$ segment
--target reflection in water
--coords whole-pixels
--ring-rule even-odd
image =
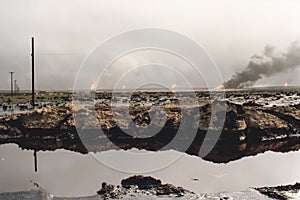
[[[37,163],[38,165],[37,160],[37,152],[35,149],[33,154],[34,158],[34,168],[36,173],[38,169],[37,168]]]
[[[0,145],[0,157],[2,158],[0,162],[0,192],[8,192],[29,190],[33,188],[33,182],[37,183],[50,193],[56,196],[85,196],[94,195],[100,187],[100,182],[105,181],[114,184],[119,184],[121,179],[126,178],[132,174],[117,171],[105,166],[99,162],[90,155],[85,155],[65,150],[47,151],[38,153],[39,159],[39,168],[37,173],[33,172],[32,151],[26,150],[20,150],[16,144],[7,144],[5,145]],[[245,158],[225,164],[218,164],[205,161],[193,156],[189,156],[184,154],[170,166],[154,172],[145,174],[161,179],[162,181],[182,186],[197,193],[205,192],[238,191],[244,190],[249,187],[287,184],[297,182],[300,175],[300,152],[281,153],[268,152],[252,157]],[[111,154],[111,160],[120,160],[120,165],[126,164],[126,160],[123,159],[125,151],[111,151],[113,152],[98,153],[97,158],[103,154],[103,158]],[[158,157],[177,153],[176,152],[156,152]],[[150,163],[136,162],[137,165],[144,166]],[[159,159],[155,159],[151,162],[157,162]]]

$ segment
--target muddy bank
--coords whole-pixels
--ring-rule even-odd
[[[16,116],[0,118],[0,143],[16,143],[23,149],[46,150],[55,150],[61,148],[82,153],[90,151],[98,152],[113,149],[129,149],[133,148],[151,150],[149,151],[167,150],[163,147],[168,145],[167,149],[173,149],[193,155],[198,155],[201,148],[209,148],[209,142],[217,142],[210,153],[203,159],[219,163],[223,163],[264,152],[269,150],[279,152],[295,151],[300,149],[300,115],[299,104],[269,106],[265,103],[261,104],[251,100],[257,97],[248,97],[248,101],[243,103],[234,103],[230,100],[214,101],[209,99],[204,95],[198,99],[198,105],[188,104],[186,108],[182,107],[174,96],[144,94],[135,96],[128,105],[120,104],[112,108],[106,99],[111,100],[109,96],[103,96],[104,101],[99,101],[92,105],[75,106],[68,103],[58,107],[50,108],[46,107]],[[212,103],[216,108],[224,106],[226,115],[224,124],[219,122],[223,115],[221,109],[212,114]],[[155,135],[147,135],[147,131],[140,131],[135,127],[144,128],[152,124],[151,130],[158,130]],[[144,102],[151,99],[157,104],[154,108]],[[186,131],[179,135],[182,127],[189,127],[191,131]],[[214,136],[221,132],[220,138]],[[181,145],[187,141],[187,145]],[[196,121],[195,116],[199,117]]]
[[[249,189],[244,191],[238,192],[207,193],[196,194],[183,188],[184,187],[177,186],[167,183],[162,183],[162,181],[158,179],[148,176],[137,175],[122,180],[120,185],[115,185],[104,182],[101,183],[100,188],[95,195],[91,196],[77,197],[56,197],[51,194],[42,188],[37,184],[36,186],[37,188],[33,190],[20,192],[16,192],[0,193],[0,198],[4,200],[15,199],[42,199],[65,200],[73,199],[80,200],[115,199],[126,199],[131,200],[136,199],[141,200],[147,199],[151,200],[156,199],[176,199],[181,200],[204,199],[210,200],[211,199],[218,199],[223,200],[228,199],[237,200],[241,199],[248,200],[268,200],[271,198],[268,198],[253,189]]]
[[[122,198],[129,193],[133,193],[130,195],[134,197],[134,193],[141,193],[145,195],[160,196],[181,197],[187,194],[195,194],[187,190],[182,187],[178,186],[178,187],[171,184],[163,184],[161,180],[148,176],[136,175],[138,176],[133,176],[122,180],[120,185],[115,186],[102,181],[101,188],[97,193],[99,195],[104,199],[118,199]]]

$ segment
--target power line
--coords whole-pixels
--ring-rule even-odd
[[[83,53],[39,53],[35,55],[47,56],[50,55],[48,56],[53,56],[51,55],[56,56],[73,55],[87,55]]]

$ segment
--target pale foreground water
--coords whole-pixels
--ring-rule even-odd
[[[132,151],[128,152],[122,151],[112,151],[86,155],[64,150],[38,152],[38,172],[34,172],[33,159],[33,151],[27,150],[20,150],[17,145],[13,144],[0,145],[0,193],[11,192],[28,191],[35,188],[34,183],[37,183],[48,195],[56,197],[76,197],[93,196],[100,188],[100,184],[104,181],[115,185],[120,184],[121,179],[126,178],[134,174],[140,174],[152,176],[156,178],[161,179],[163,183],[170,183],[177,186],[181,186],[196,193],[218,193],[208,195],[209,198],[214,199],[214,195],[228,195],[235,199],[239,199],[242,195],[244,199],[268,199],[249,187],[272,186],[288,184],[292,184],[300,180],[300,151],[285,153],[280,153],[268,152],[252,157],[247,157],[225,164],[217,164],[203,160],[197,157],[187,155],[173,151],[151,153]],[[28,193],[23,193],[25,195],[41,195],[36,192],[32,191]],[[136,154],[139,158],[135,159],[129,158]],[[142,160],[142,156],[147,154],[151,155]],[[8,195],[21,195],[22,193],[14,193]],[[101,162],[95,158],[101,159]],[[157,169],[152,172],[151,169]],[[203,196],[197,196],[201,199]],[[123,198],[131,198],[129,196]],[[97,197],[89,197],[92,199]]]

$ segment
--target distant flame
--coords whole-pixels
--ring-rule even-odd
[[[124,84],[122,87],[123,90],[127,88],[126,87]]]
[[[176,87],[176,84],[174,84],[170,87],[173,89],[177,88]]]
[[[91,90],[95,90],[97,87],[97,86],[96,82],[95,82],[91,84],[90,88]]]
[[[225,89],[225,85],[223,84],[219,85],[213,89],[217,90],[220,90]]]
[[[288,82],[285,82],[284,85],[286,88],[288,86]]]

